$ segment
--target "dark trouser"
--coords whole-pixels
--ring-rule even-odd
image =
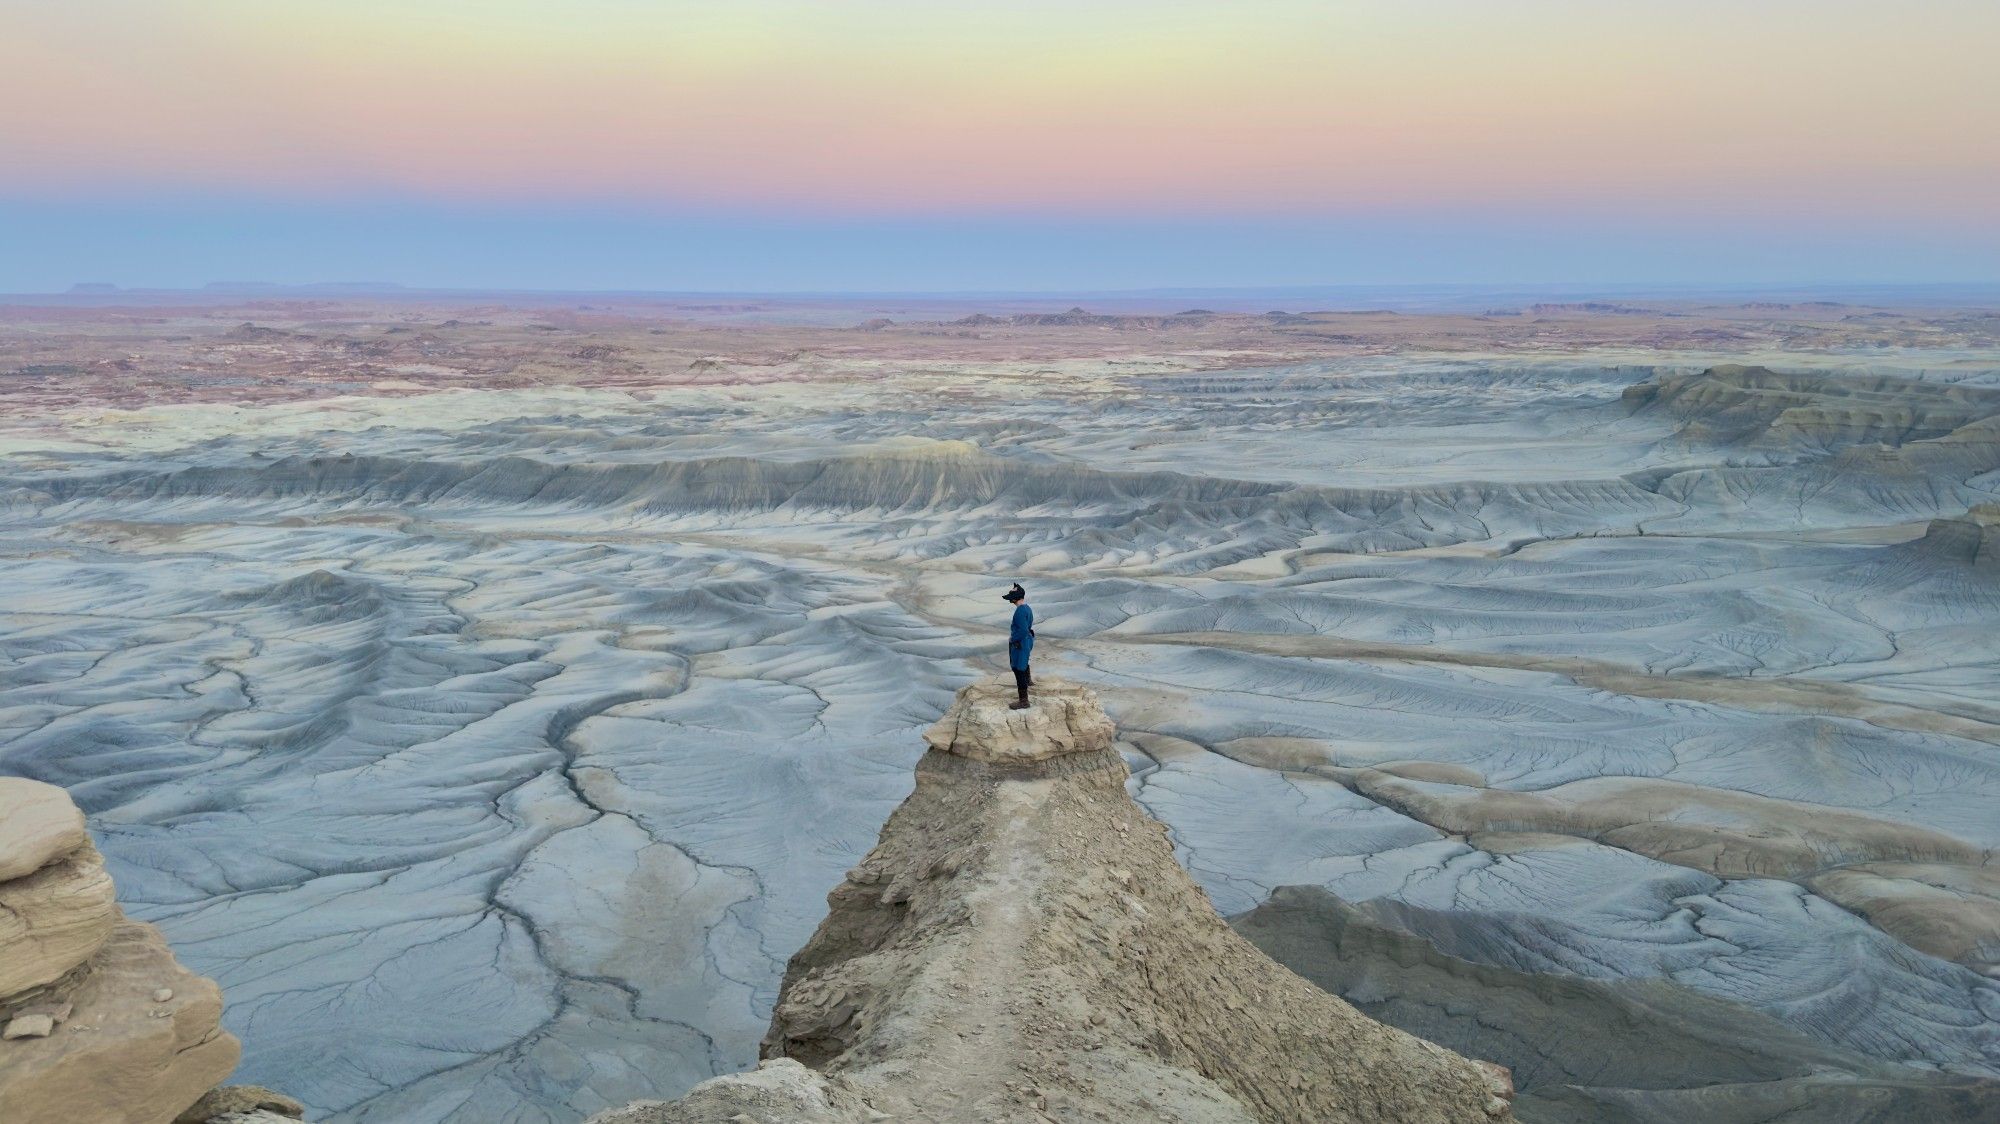
[[[1027,702],[1028,694],[1028,689],[1031,681],[1029,668],[1024,667],[1012,669],[1014,676],[1020,701]]]

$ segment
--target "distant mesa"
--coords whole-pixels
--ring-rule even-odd
[[[294,334],[288,331],[259,325],[253,322],[245,321],[228,333],[230,339],[271,339],[288,338]]]
[[[1616,315],[1665,315],[1658,310],[1637,306],[1595,301],[1578,302],[1544,302],[1531,305],[1528,311],[1537,314],[1555,314],[1573,312]]]
[[[72,285],[67,291],[71,294],[82,295],[114,293],[120,291],[119,286],[112,282],[79,282]]]
[[[399,283],[370,281],[320,282],[293,284],[254,280],[250,281],[211,281],[202,286],[202,291],[213,293],[252,294],[287,293],[311,295],[318,294],[357,294],[375,292],[403,290],[407,287]]]
[[[1020,325],[1043,326],[1116,326],[1121,321],[1119,317],[1091,313],[1078,306],[1061,313],[1020,314],[1013,317],[1013,322]]]
[[[948,322],[951,326],[981,326],[1010,325],[1020,327],[1091,327],[1136,328],[1156,327],[1165,322],[1179,319],[1212,316],[1210,312],[1194,310],[1169,316],[1126,316],[1092,313],[1077,305],[1063,312],[1047,313],[1019,313],[1005,319],[979,313]]]

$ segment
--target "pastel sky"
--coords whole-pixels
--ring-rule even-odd
[[[422,284],[608,288],[1064,288],[1324,282],[2000,280],[2000,4],[1933,0],[1660,0],[1261,0],[1192,4],[1158,0],[708,0],[0,0],[0,290],[56,289],[81,279],[178,286],[224,277],[296,281],[367,278]]]

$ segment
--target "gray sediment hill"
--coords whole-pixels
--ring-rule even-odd
[[[594,1117],[594,1124],[693,1124],[697,1122],[997,1121],[1322,1122],[1326,1124],[1480,1124],[1511,1119],[1506,1072],[1376,1022],[1266,957],[1227,926],[1177,862],[1164,830],[1129,798],[1111,724],[1090,690],[1052,682],[1042,684],[1029,711],[1010,711],[1010,687],[986,681],[967,688],[928,735],[915,791],[886,823],[877,846],[829,897],[830,914],[789,966],[756,1072],[705,1081],[681,1101],[641,1103]]]
[[[2000,1119],[2000,1082],[1890,1064],[1810,1039],[1774,1018],[1737,1004],[1701,995],[1668,980],[1607,980],[1522,971],[1464,960],[1438,948],[1404,924],[1412,908],[1387,901],[1349,904],[1318,887],[1280,887],[1265,904],[1232,920],[1235,928],[1264,951],[1382,1022],[1508,1066],[1519,1089],[1516,1114],[1531,1124],[1764,1124],[1794,1121],[1818,1124],[1962,1124]]]

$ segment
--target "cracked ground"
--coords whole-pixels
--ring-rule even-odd
[[[1680,387],[1700,364],[1404,356],[1177,374],[1073,364],[1063,377],[845,365],[805,396],[793,384],[476,391],[341,400],[338,429],[294,403],[220,431],[198,414],[56,411],[10,424],[0,475],[0,769],[66,785],[89,812],[129,912],[162,925],[186,964],[221,981],[249,1080],[286,1089],[335,1122],[557,1124],[752,1064],[784,964],[909,786],[922,731],[961,685],[1001,664],[1007,581],[1029,585],[1042,668],[1096,685],[1120,726],[1137,796],[1221,911],[1240,914],[1289,884],[1398,905],[1431,942],[1462,958],[1528,972],[1671,980],[1876,1059],[1975,1074],[2000,1072],[2000,945],[1977,935],[2000,908],[1992,866],[2000,791],[2000,570],[1956,539],[1971,507],[2000,498],[1992,369],[1957,371],[1950,431],[1853,423],[1799,437],[1739,381]],[[1890,354],[1866,371],[1789,359],[1818,417],[1940,398],[1938,366]],[[1626,389],[1642,382],[1678,399],[1635,408]]]

